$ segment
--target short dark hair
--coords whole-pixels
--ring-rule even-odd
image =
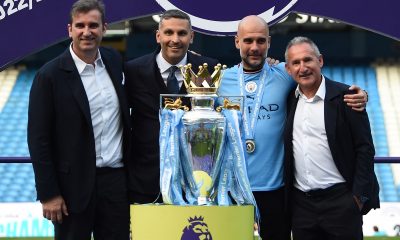
[[[79,13],[86,13],[92,10],[98,10],[101,14],[101,20],[103,25],[105,22],[105,7],[104,3],[100,0],[77,0],[72,6],[70,13],[70,23],[72,23],[73,19],[74,16]]]
[[[189,22],[189,26],[190,30],[192,28],[191,23],[191,21],[189,15],[182,11],[177,9],[170,9],[161,14],[160,17],[159,28],[163,20],[168,19],[175,18],[187,20]]]

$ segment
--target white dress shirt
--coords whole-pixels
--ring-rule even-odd
[[[187,63],[187,54],[185,54],[184,58],[177,64],[176,65],[172,65],[165,60],[162,55],[162,49],[159,54],[156,57],[156,61],[159,68],[159,70],[164,81],[165,85],[167,85],[167,78],[169,74],[170,71],[169,70],[171,66],[177,66],[177,67],[186,65]],[[181,87],[183,83],[183,76],[179,68],[176,72],[175,70],[175,75],[178,81],[179,87]]]
[[[102,60],[99,50],[94,64],[88,64],[83,61],[73,52],[71,43],[70,50],[71,54],[80,75],[89,103],[94,136],[96,155],[96,167],[122,167],[123,165],[122,159],[123,155],[122,150],[122,127],[119,102],[114,86]]]
[[[344,178],[340,174],[333,160],[329,146],[325,128],[324,113],[324,100],[326,92],[325,83],[325,79],[322,75],[322,81],[314,97],[308,99],[301,91],[298,85],[295,94],[299,98],[294,118],[293,131],[293,143],[294,165],[295,168],[294,173],[295,179],[294,186],[300,190],[306,192],[315,189],[324,189],[338,183],[345,182]]]

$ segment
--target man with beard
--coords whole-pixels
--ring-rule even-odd
[[[160,94],[186,94],[186,89],[183,83],[183,76],[177,67],[181,65],[192,64],[192,68],[195,72],[201,64],[207,63],[211,73],[218,61],[210,58],[193,54],[188,49],[194,38],[194,33],[192,29],[190,18],[186,13],[178,10],[168,10],[162,14],[156,34],[156,40],[160,46],[152,53],[127,62],[125,66],[125,72],[126,82],[125,86],[128,99],[129,106],[132,110],[131,119],[133,127],[132,134],[132,154],[131,163],[129,167],[129,185],[130,199],[131,203],[143,203],[162,202],[159,184],[160,169],[159,152],[159,131],[160,125],[159,120]]]
[[[269,28],[265,20],[257,16],[247,16],[239,23],[235,42],[236,48],[240,50],[241,63],[225,71],[219,91],[219,96],[244,96],[244,110],[243,119],[246,150],[245,155],[248,175],[252,190],[260,212],[261,220],[259,228],[262,240],[290,240],[290,229],[284,206],[284,186],[283,175],[284,145],[283,136],[287,105],[286,100],[289,92],[295,88],[296,83],[286,72],[284,63],[273,66],[269,66],[265,61],[270,44]],[[364,109],[366,98],[364,92],[357,87],[351,87],[357,90],[357,94],[345,95],[345,101],[354,109],[360,111]]]

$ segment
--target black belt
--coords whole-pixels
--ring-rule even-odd
[[[346,190],[347,190],[346,184],[344,183],[337,183],[339,184],[335,184],[327,188],[323,189],[315,189],[305,192],[302,191],[295,188],[298,192],[309,198],[319,198],[323,197],[339,192]]]
[[[96,167],[96,174],[105,174],[113,172],[115,172],[123,170],[123,167],[114,168],[110,167]]]

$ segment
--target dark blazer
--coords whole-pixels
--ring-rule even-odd
[[[86,208],[95,186],[96,165],[96,158],[94,137],[88,99],[84,87],[77,69],[68,48],[64,53],[42,67],[36,74],[30,93],[28,129],[28,143],[34,170],[38,200],[46,200],[59,195],[63,197],[70,212],[80,212]],[[121,110],[121,121],[123,125],[123,158],[128,158],[129,142],[129,114],[127,106],[125,93],[122,85],[123,79],[122,66],[122,60],[119,54],[114,50],[106,48],[100,48],[101,56],[115,88],[118,97]]]
[[[365,110],[362,112],[357,112],[348,107],[342,98],[348,91],[349,86],[325,78],[326,90],[326,94],[324,102],[324,112],[325,126],[329,147],[336,166],[343,177],[349,190],[356,196],[363,196],[369,199],[362,210],[362,214],[366,214],[370,209],[379,207],[379,186],[374,171],[374,156],[375,152],[373,144],[368,116]],[[293,168],[294,164],[292,140],[293,126],[294,117],[298,100],[292,91],[288,98],[288,112],[285,130],[285,180],[287,199],[287,204],[290,204],[290,193],[293,186]]]
[[[159,183],[159,167],[160,163],[159,158],[159,122],[160,94],[168,94],[168,91],[160,72],[156,62],[156,57],[160,50],[160,46],[156,51],[152,53],[127,62],[124,69],[126,80],[126,88],[129,107],[131,108],[132,134],[132,163],[129,170],[129,189],[134,197],[133,201],[140,203],[144,203],[155,200],[160,192]],[[218,62],[217,60],[206,57],[196,55],[188,52],[187,62],[192,64],[192,69],[196,72],[198,66],[204,63],[208,63],[210,73]],[[183,84],[179,92],[183,94],[187,92]]]

